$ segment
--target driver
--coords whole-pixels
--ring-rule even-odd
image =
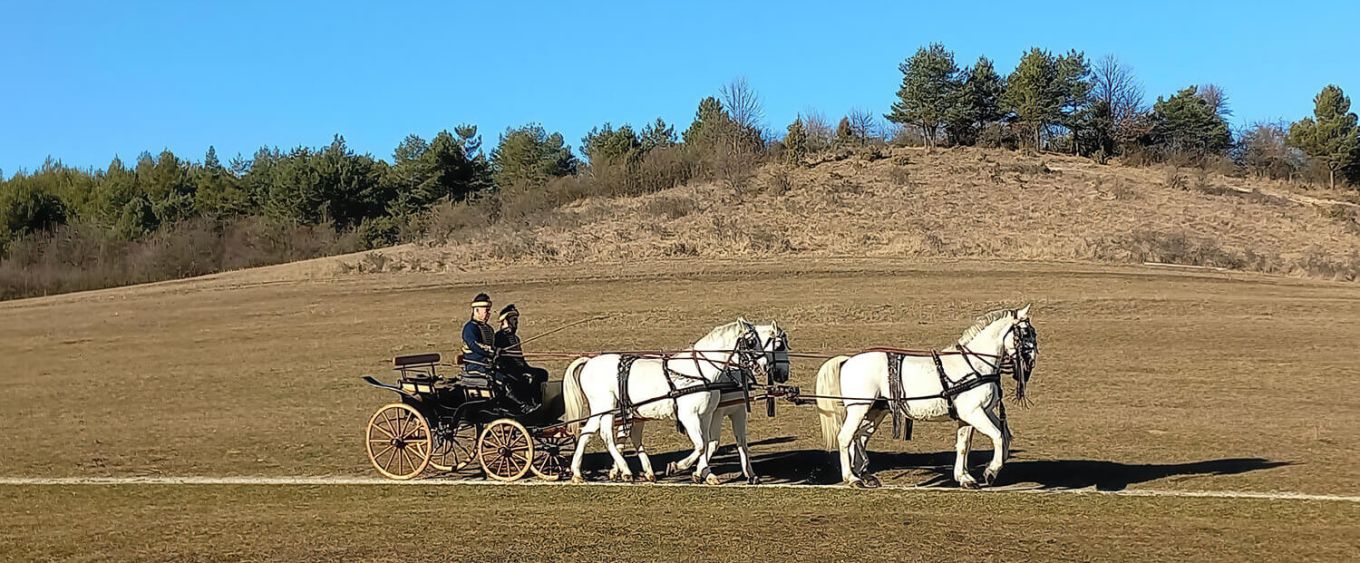
[[[500,390],[500,394],[518,407],[524,413],[532,411],[536,406],[521,400],[516,392],[514,377],[500,374],[496,368],[496,350],[494,346],[494,331],[488,322],[492,305],[492,299],[485,293],[478,293],[471,304],[472,310],[471,318],[464,324],[461,335],[464,369],[467,373],[485,376],[495,382]]]

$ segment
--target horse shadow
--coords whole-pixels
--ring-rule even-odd
[[[1293,463],[1254,457],[1226,458],[1177,463],[1127,463],[1109,460],[1071,459],[1023,459],[1024,450],[1012,449],[1011,455],[995,486],[1011,485],[1044,490],[1079,489],[1092,488],[1099,491],[1121,491],[1132,485],[1167,479],[1178,480],[1203,477],[1233,475],[1279,468]],[[953,477],[954,451],[933,452],[870,452],[870,470],[886,484],[932,487],[956,487]],[[753,468],[764,482],[798,484],[835,484],[841,482],[838,456],[832,452],[802,449],[761,453],[752,456]],[[734,452],[714,456],[714,470],[725,478],[740,478],[739,460]],[[980,467],[991,459],[991,451],[970,452],[969,466],[975,477],[980,477]],[[795,441],[791,438],[777,438],[780,443]]]
[[[1178,463],[1127,463],[1109,460],[1071,459],[1023,459],[1024,450],[1012,448],[1012,455],[994,486],[1015,486],[1040,490],[1093,489],[1100,491],[1121,491],[1132,485],[1167,479],[1176,480],[1214,476],[1234,475],[1289,466],[1292,462],[1253,457],[1213,459]],[[797,449],[759,453],[760,448],[797,442],[793,435],[751,441],[753,468],[764,483],[829,485],[841,482],[838,454],[821,450]],[[953,466],[956,454],[952,451],[930,452],[870,452],[870,470],[885,484],[927,487],[954,487]],[[715,473],[725,481],[741,481],[740,459],[734,445],[725,445],[716,452],[711,461]],[[612,462],[606,452],[586,454],[585,465],[597,469],[586,472],[600,478]],[[980,477],[981,467],[992,458],[989,449],[970,452],[968,464],[975,477]],[[652,454],[653,463],[658,472],[670,462],[682,459],[688,452],[679,451]],[[687,474],[662,477],[667,481],[687,481]],[[630,449],[624,448],[631,465],[636,470],[636,459]]]

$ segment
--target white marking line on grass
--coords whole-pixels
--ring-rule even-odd
[[[470,479],[426,479],[407,481],[397,481],[372,477],[311,476],[307,477],[186,477],[76,477],[54,478],[0,477],[0,486],[85,485],[248,485],[342,486],[359,485],[405,486],[574,486],[570,483],[527,480],[516,483],[507,483]],[[954,488],[901,485],[885,485],[882,489],[928,493],[960,493],[979,492],[995,494],[1008,493],[1104,495],[1126,496],[1322,501],[1360,502],[1360,496],[1313,494],[1289,492],[1134,489],[1114,491],[1101,491],[1094,488],[1070,489],[1045,489],[1016,485],[969,491]],[[669,483],[637,484],[594,481],[585,486],[689,487],[713,489],[713,486],[678,482]],[[825,485],[782,483],[768,483],[753,488],[812,489],[844,489],[839,485]],[[730,486],[745,488],[734,481]]]

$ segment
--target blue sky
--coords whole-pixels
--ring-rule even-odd
[[[104,167],[115,154],[127,159],[166,148],[198,161],[211,144],[224,159],[268,146],[324,145],[338,132],[356,149],[387,159],[398,142],[412,132],[426,137],[464,121],[479,125],[488,149],[506,127],[535,121],[564,134],[573,147],[590,127],[604,122],[641,124],[660,116],[684,129],[701,99],[735,76],[745,76],[761,95],[769,124],[781,129],[799,112],[813,107],[834,118],[857,106],[883,114],[891,103],[901,77],[896,66],[920,46],[938,41],[955,51],[962,67],[985,53],[1006,74],[1027,47],[1083,50],[1092,58],[1112,52],[1134,67],[1151,100],[1191,84],[1217,82],[1229,94],[1236,124],[1265,119],[1295,119],[1311,112],[1312,98],[1326,83],[1336,83],[1353,96],[1360,92],[1360,2],[1131,2],[1127,3],[831,2],[547,2],[515,3],[465,2],[28,2],[0,1],[0,170],[36,169],[49,154],[71,165]]]

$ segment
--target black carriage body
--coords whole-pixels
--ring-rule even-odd
[[[441,356],[435,353],[395,357],[394,365],[399,377],[395,385],[384,384],[369,376],[364,378],[372,385],[397,392],[402,402],[416,409],[435,427],[457,428],[464,425],[475,425],[478,429],[494,420],[508,418],[515,420],[529,428],[543,428],[559,425],[565,410],[561,380],[544,382],[541,389],[542,405],[533,412],[522,414],[500,396],[495,385],[486,376],[461,372],[451,377],[442,377],[439,372]]]

